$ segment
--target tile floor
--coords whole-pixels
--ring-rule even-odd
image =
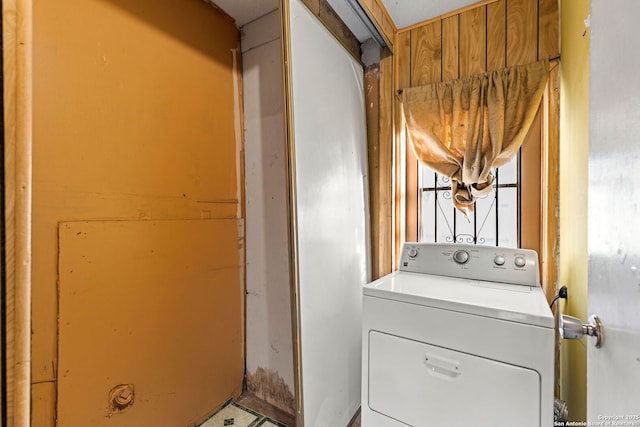
[[[247,392],[239,397],[237,401],[230,400],[225,405],[206,421],[198,427],[224,427],[228,426],[239,427],[295,427],[295,421],[292,415],[286,413]],[[360,415],[359,411],[347,427],[361,427]]]
[[[215,414],[198,427],[225,427],[229,426],[238,427],[288,427],[257,412],[243,406],[233,401],[229,401],[219,410]]]

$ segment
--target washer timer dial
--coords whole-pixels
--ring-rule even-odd
[[[458,264],[463,264],[467,263],[470,257],[469,253],[467,251],[463,250],[458,250],[453,253],[453,260]]]

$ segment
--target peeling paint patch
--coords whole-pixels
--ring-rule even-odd
[[[248,391],[252,392],[255,396],[280,409],[291,415],[295,414],[294,396],[282,377],[274,370],[260,367],[253,373],[246,372],[246,386]]]

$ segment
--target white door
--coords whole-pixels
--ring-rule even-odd
[[[601,319],[605,334],[603,346],[598,350],[589,342],[587,357],[587,415],[590,425],[617,425],[640,426],[640,33],[638,25],[640,14],[640,0],[591,0],[589,187],[588,233],[589,268],[588,309],[590,314],[597,314]]]
[[[362,67],[299,0],[290,0],[290,58],[293,131],[292,141],[295,165],[293,173],[297,270],[297,357],[302,373],[298,407],[302,412],[305,427],[345,427],[360,406],[362,285],[368,282],[367,196],[366,187],[367,159],[365,110]]]

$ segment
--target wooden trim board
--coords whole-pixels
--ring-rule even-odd
[[[30,338],[31,334],[31,166],[32,118],[32,0],[5,0],[2,11],[3,29],[5,148],[5,200],[6,256],[7,346],[6,350],[7,360],[6,382],[7,386],[7,419],[1,421],[8,426],[30,426],[31,370]]]

